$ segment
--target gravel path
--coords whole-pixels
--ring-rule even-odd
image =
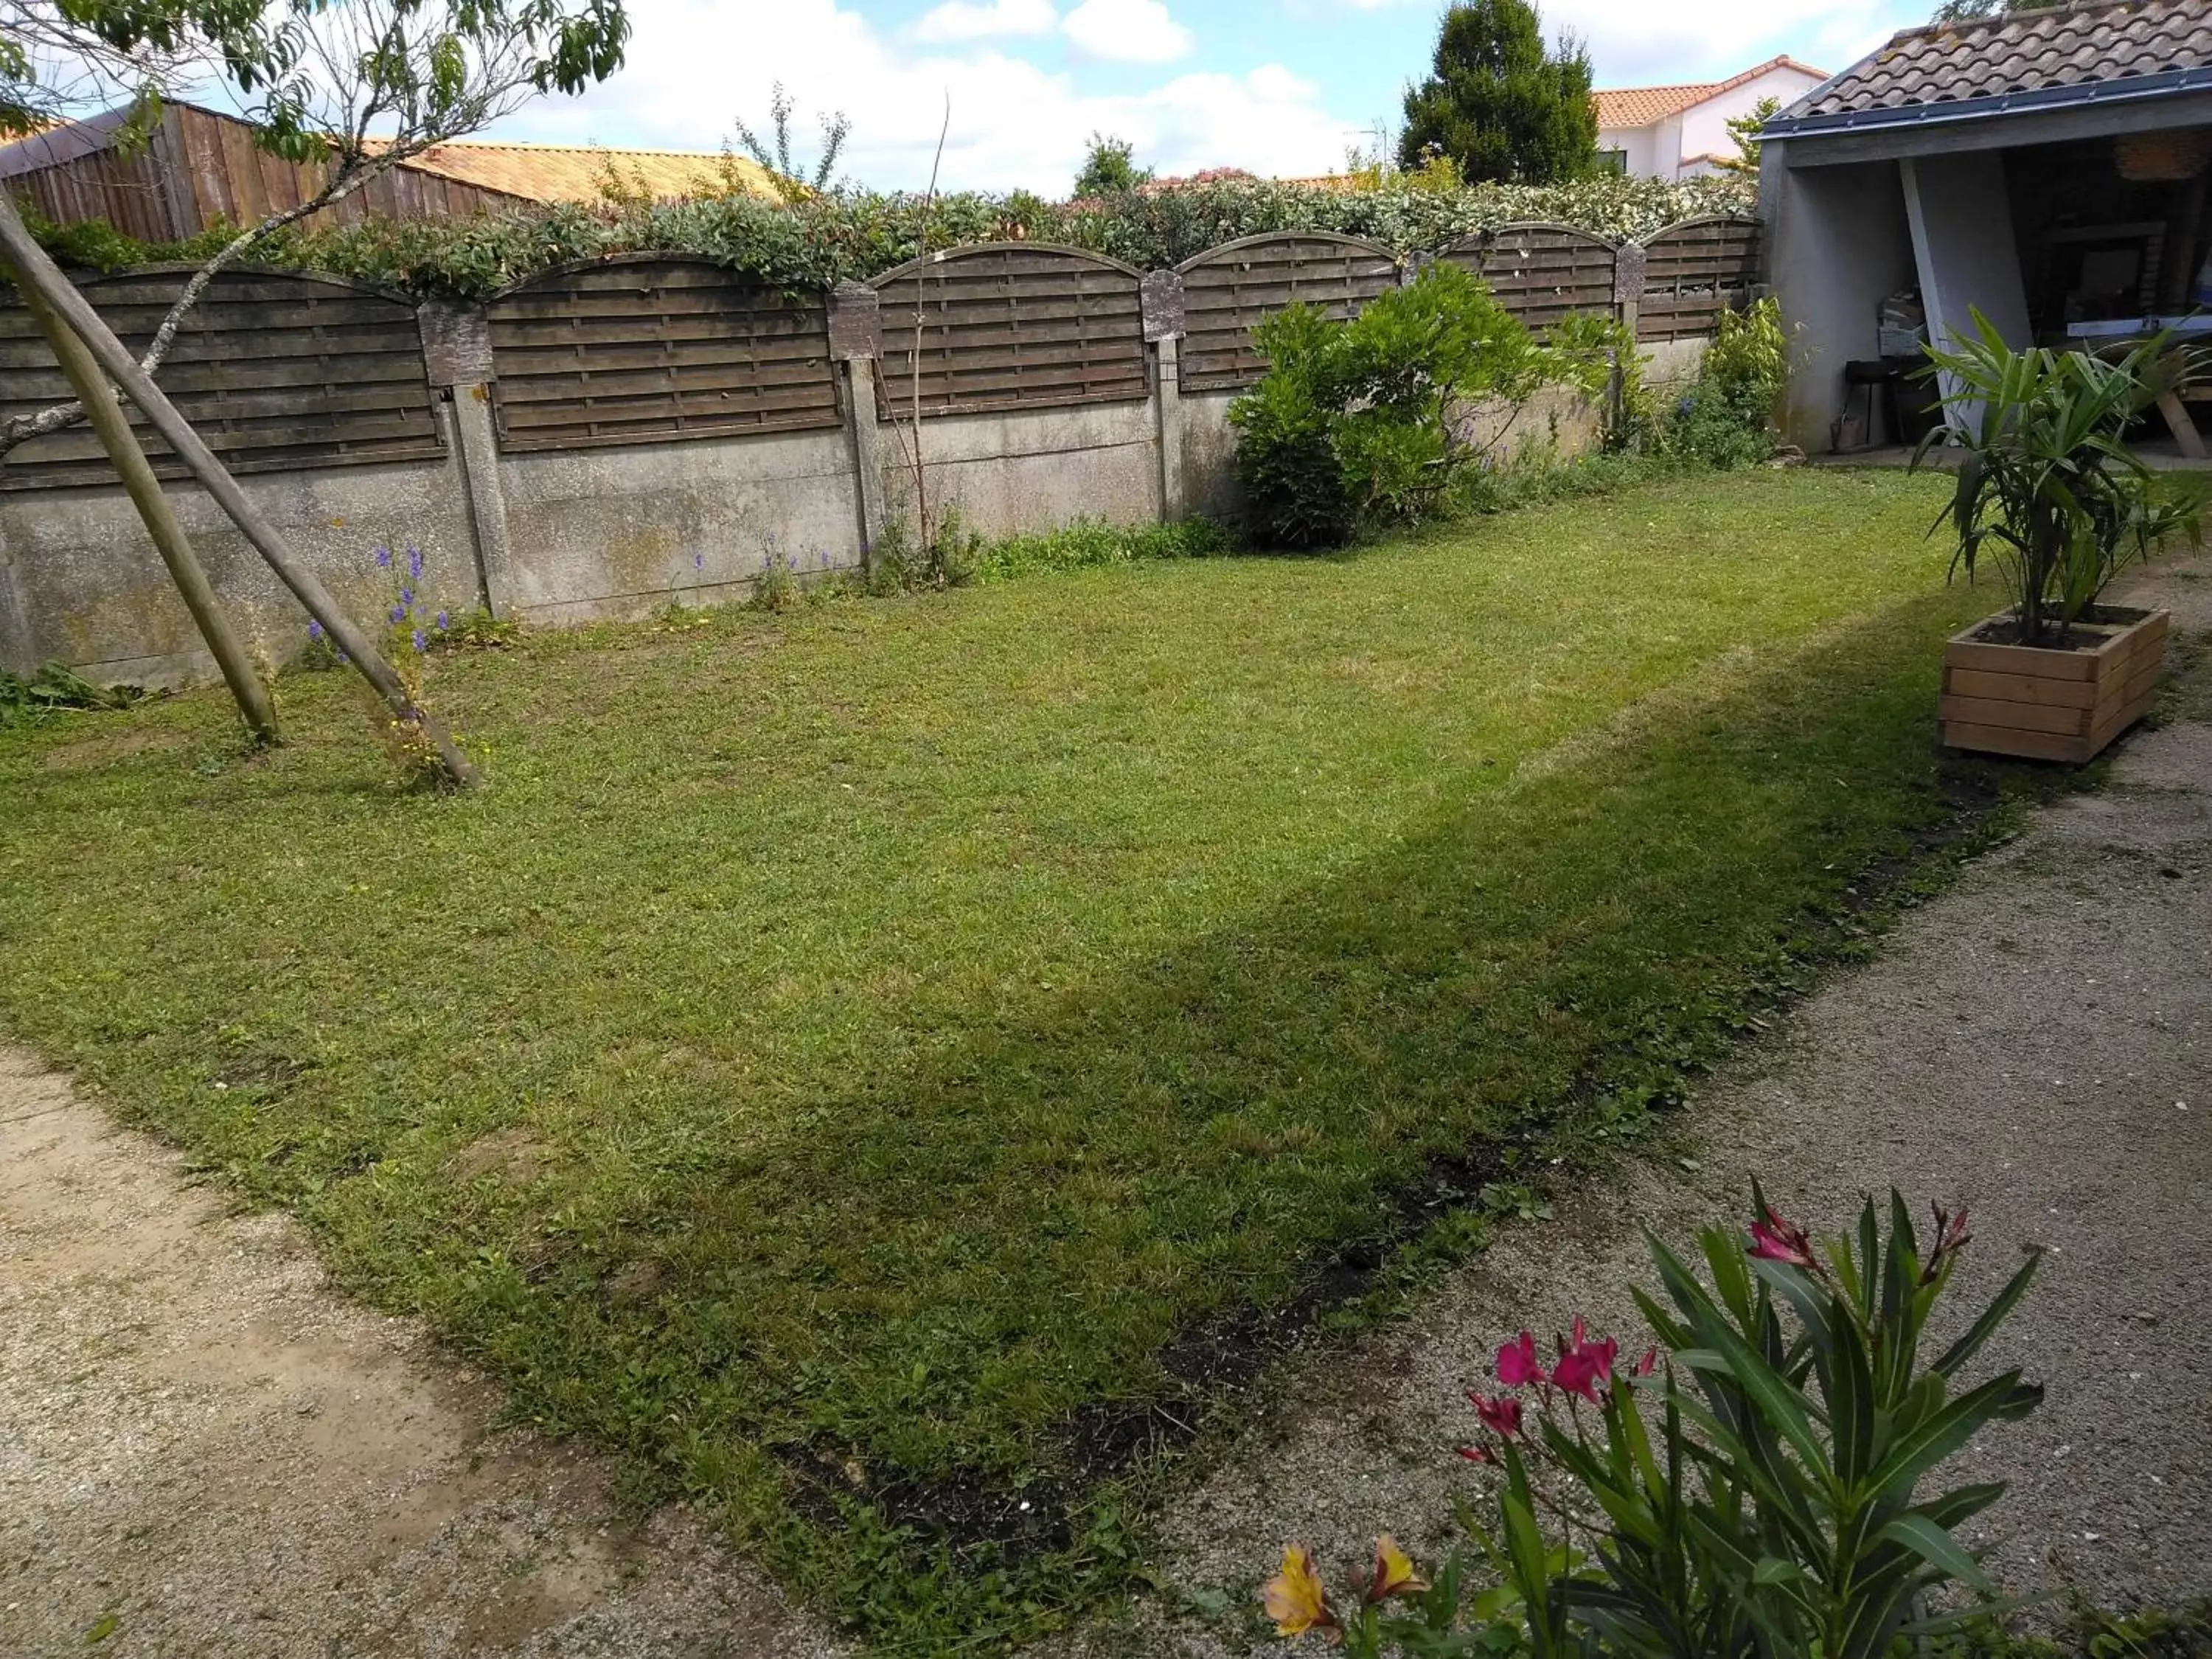
[[[2179,1598],[2212,1589],[2212,706],[2131,739],[2106,792],[2060,806],[1900,927],[1877,962],[1813,997],[1771,1044],[1713,1082],[1692,1120],[1700,1169],[1641,1168],[1506,1236],[1407,1326],[1324,1363],[1167,1516],[1169,1589],[1057,1651],[1206,1656],[1267,1650],[1249,1598],[1288,1534],[1347,1561],[1384,1527],[1427,1553],[1447,1542],[1450,1500],[1472,1478],[1449,1449],[1470,1431],[1462,1395],[1504,1331],[1558,1328],[1581,1310],[1601,1330],[1636,1328],[1625,1287],[1644,1270],[1638,1224],[1680,1236],[1703,1218],[1732,1214],[1751,1170],[1790,1211],[1832,1224],[1867,1187],[1966,1200],[1976,1212],[1975,1271],[1989,1283],[2029,1243],[2049,1248],[2045,1273],[1996,1358],[2027,1364],[2050,1384],[2045,1409],[1976,1449],[1975,1462],[2015,1485],[1991,1520],[2012,1582],[2075,1584],[2101,1599]],[[605,1462],[495,1426],[495,1394],[436,1352],[418,1329],[331,1297],[301,1230],[283,1217],[231,1218],[153,1141],[118,1130],[22,1056],[0,1050],[0,1653],[112,1655],[764,1655],[806,1659],[838,1650],[684,1511],[626,1520]],[[2212,579],[2171,568],[2148,589],[2193,633],[2212,632]]]
[[[303,1231],[284,1217],[226,1218],[215,1194],[185,1186],[179,1158],[143,1137],[118,1130],[21,1055],[0,1049],[0,1653],[337,1659],[337,1656],[828,1656],[836,1652],[691,1516],[672,1510],[639,1524],[619,1511],[606,1462],[494,1426],[496,1393],[435,1352],[416,1326],[376,1315],[328,1294]]]
[[[2013,1587],[2072,1586],[2106,1604],[2182,1601],[2212,1593],[2212,661],[2193,670],[2165,726],[2130,738],[2106,789],[2040,812],[2027,832],[1901,923],[1873,964],[1837,978],[1802,1006],[1768,1045],[1709,1081],[1686,1125],[1696,1170],[1643,1163],[1616,1186],[1567,1199],[1549,1221],[1516,1227],[1443,1288],[1416,1321],[1320,1363],[1167,1517],[1166,1592],[1056,1651],[1164,1659],[1287,1651],[1256,1617],[1252,1595],[1289,1537],[1312,1542],[1328,1572],[1363,1560],[1374,1534],[1389,1529],[1430,1561],[1453,1547],[1452,1498],[1477,1495],[1480,1478],[1451,1449],[1474,1435],[1464,1389],[1485,1380],[1498,1342],[1525,1325],[1547,1334],[1585,1312],[1595,1330],[1644,1335],[1627,1287],[1649,1279],[1642,1225],[1683,1241],[1703,1222],[1740,1217],[1753,1171],[1786,1215],[1835,1227],[1869,1189],[1968,1204],[1976,1235],[1957,1297],[1977,1306],[2033,1244],[2049,1251],[2034,1289],[1984,1363],[2022,1366],[2048,1384],[2045,1406],[2024,1423],[1997,1427],[1962,1461],[1972,1478],[2008,1480],[2012,1492],[1981,1520],[1999,1577]],[[2180,629],[2212,635],[2212,574],[2201,561],[2114,596],[2170,605]]]

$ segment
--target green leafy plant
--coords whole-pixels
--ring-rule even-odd
[[[1772,455],[1776,446],[1775,409],[1787,380],[1787,341],[1778,302],[1771,297],[1759,300],[1744,311],[1723,310],[1703,357],[1696,382],[1680,404],[1666,441],[1686,459],[1722,468],[1752,465]]]
[[[1754,1192],[1748,1241],[1717,1227],[1698,1236],[1707,1282],[1656,1236],[1649,1240],[1666,1300],[1636,1292],[1659,1344],[1625,1368],[1615,1340],[1592,1337],[1579,1319],[1547,1359],[1526,1329],[1498,1350],[1498,1395],[1470,1394],[1485,1434],[1461,1454],[1504,1473],[1495,1525],[1464,1517],[1500,1583],[1445,1620],[1384,1615],[1371,1595],[1340,1615],[1303,1559],[1290,1556],[1262,1598],[1282,1631],[1345,1626],[1379,1654],[1386,1637],[1407,1654],[1628,1655],[1646,1659],[1877,1659],[1913,1637],[1966,1624],[1977,1607],[1929,1616],[1929,1592],[1961,1584],[1988,1597],[1994,1587],[1954,1529],[2002,1494],[1995,1482],[1942,1486],[1940,1468],[1988,1425],[2027,1415],[2042,1397],[2015,1370],[1963,1387],[1962,1374],[2026,1293],[2038,1261],[2033,1255],[1953,1343],[1926,1358],[1927,1328],[1969,1237],[1965,1216],[1936,1209],[1924,1246],[1902,1197],[1892,1192],[1886,1233],[1874,1202],[1822,1250]]]
[[[2163,337],[2142,343],[2116,360],[2084,351],[2013,350],[1977,310],[1974,333],[1948,349],[1929,348],[1927,374],[1942,379],[1948,418],[1924,439],[1913,457],[1917,468],[1937,444],[1963,451],[1954,493],[1934,527],[1949,526],[1957,538],[1952,569],[1973,578],[1985,556],[1992,558],[2010,599],[2019,643],[2063,642],[2074,624],[2091,616],[2098,597],[2118,572],[2172,536],[2201,538],[2201,483],[2155,475],[2125,442],[2129,423],[2183,375],[2185,356]]]
[[[1413,284],[1383,293],[1348,321],[1332,319],[1304,305],[1294,305],[1255,328],[1255,343],[1270,368],[1260,383],[1231,406],[1229,419],[1239,433],[1237,466],[1247,495],[1249,527],[1262,544],[1301,550],[1342,544],[1370,523],[1418,521],[1449,490],[1460,472],[1493,445],[1472,434],[1463,406],[1491,398],[1518,403],[1558,371],[1556,363],[1476,278],[1453,264],[1426,267]]]
[[[21,676],[0,668],[0,727],[22,723],[65,710],[113,710],[129,707],[147,695],[140,687],[127,685],[98,686],[60,662],[48,662],[30,676]]]

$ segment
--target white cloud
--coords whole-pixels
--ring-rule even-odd
[[[1173,19],[1162,0],[1085,0],[1065,18],[1063,27],[1079,49],[1091,57],[1106,60],[1139,63],[1165,63],[1188,55],[1194,43],[1190,32]]]
[[[972,0],[946,0],[925,15],[914,27],[915,39],[929,43],[960,42],[995,37],[1050,35],[1059,27],[1060,18],[1049,0],[992,0],[991,4],[974,3]]]
[[[1899,0],[1714,0],[1698,7],[1654,5],[1648,0],[1547,0],[1541,7],[1547,33],[1571,28],[1591,51],[1600,84],[1617,86],[1720,78],[1784,52],[1831,70],[1839,70],[1884,40],[1895,28],[1923,19],[1933,5]]]
[[[783,0],[775,6],[734,8],[715,0],[629,0],[635,30],[625,67],[607,83],[577,99],[544,99],[499,131],[507,138],[713,149],[739,117],[759,127],[775,82],[781,80],[796,100],[798,149],[809,158],[817,113],[842,109],[854,118],[849,149],[840,171],[873,186],[920,188],[927,180],[948,95],[951,112],[941,179],[947,189],[1028,189],[1063,196],[1083,161],[1089,133],[1101,130],[1131,140],[1139,162],[1169,175],[1230,165],[1267,174],[1300,175],[1334,168],[1358,133],[1326,109],[1318,88],[1274,64],[1237,74],[1185,72],[1146,89],[1108,95],[1079,92],[1076,80],[988,45],[963,52],[902,46],[834,0]]]

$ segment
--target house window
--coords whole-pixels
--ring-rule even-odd
[[[1627,172],[1627,153],[1625,148],[1600,149],[1595,155],[1599,171],[1625,176]]]

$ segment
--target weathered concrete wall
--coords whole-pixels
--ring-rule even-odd
[[[57,659],[97,680],[163,686],[215,678],[216,669],[128,498],[118,485],[0,491],[0,659],[19,673]],[[364,620],[380,617],[393,601],[394,572],[377,568],[374,550],[388,544],[400,568],[410,542],[423,551],[422,609],[466,611],[480,603],[481,578],[452,446],[445,461],[365,465],[310,471],[245,474],[240,482],[333,593]],[[259,657],[272,667],[289,659],[306,644],[306,614],[229,521],[196,485],[171,483],[167,491],[221,597]]]
[[[1244,501],[1235,469],[1237,431],[1228,422],[1228,410],[1239,394],[1230,391],[1186,393],[1182,401],[1182,421],[1181,463],[1187,512],[1229,522],[1240,517]]]
[[[1161,513],[1158,437],[1154,405],[1148,401],[993,414],[940,416],[921,423],[922,451],[933,512],[955,509],[966,527],[993,538],[1050,530],[1083,517],[1121,525],[1157,521]],[[878,441],[886,516],[911,528],[917,520],[908,428],[884,426]]]
[[[798,575],[857,568],[861,560],[856,487],[845,433],[833,431],[504,454],[498,462],[510,546],[512,603],[527,621],[559,622],[647,614],[671,604],[709,604],[744,598],[768,563],[783,561]]]
[[[1916,284],[1916,266],[1898,162],[1881,161],[1814,167],[1792,166],[1788,143],[1768,145],[1762,152],[1761,185],[1770,283],[1779,299],[1790,338],[1790,374],[1781,418],[1784,436],[1809,453],[1826,453],[1833,447],[1832,425],[1844,402],[1844,364],[1878,356],[1878,309],[1885,296]]]

